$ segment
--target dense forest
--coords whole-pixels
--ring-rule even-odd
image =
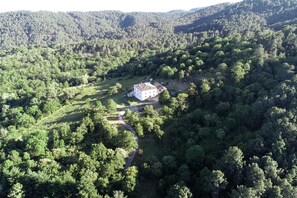
[[[8,197],[166,197],[170,198],[209,197],[297,197],[297,158],[296,154],[297,134],[297,75],[295,66],[297,62],[297,2],[293,0],[246,0],[233,4],[221,4],[188,12],[176,11],[165,13],[123,13],[118,11],[53,13],[49,12],[17,12],[0,14],[0,165],[0,197]],[[186,85],[185,90],[169,88],[160,94],[158,104],[147,105],[139,112],[121,104],[122,96],[132,88],[132,84],[142,79],[157,79],[169,85],[173,82]],[[124,119],[135,131],[139,139],[123,127],[113,123],[121,109],[125,110]],[[145,152],[138,155],[130,167],[125,167],[129,154],[139,148]],[[63,118],[63,112],[72,108],[76,117]],[[96,95],[88,95],[92,90]],[[149,145],[144,145],[149,137]]]
[[[2,49],[23,45],[27,46],[44,45],[62,45],[72,43],[79,43],[87,40],[106,39],[110,39],[117,40],[122,39],[137,38],[156,37],[160,35],[171,34],[173,33],[174,20],[182,14],[178,12],[160,13],[124,13],[117,11],[87,12],[54,13],[45,11],[39,12],[33,12],[23,11],[21,12],[16,12],[0,13],[0,32],[1,36],[0,41],[0,45]]]

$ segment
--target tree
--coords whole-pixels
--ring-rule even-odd
[[[195,166],[196,168],[203,165],[203,162],[205,157],[205,153],[203,149],[200,145],[196,145],[191,147],[186,151],[185,157],[186,155],[186,160],[187,164],[194,168]]]
[[[122,85],[120,83],[116,83],[115,86],[118,90],[122,89]]]
[[[117,105],[113,99],[110,99],[107,101],[106,108],[109,113],[112,113],[116,111],[117,109]]]
[[[95,111],[99,113],[103,113],[102,114],[106,111],[106,109],[102,104],[100,101],[96,101],[95,106]]]
[[[158,178],[162,175],[163,171],[163,166],[161,162],[157,161],[158,162],[154,162],[151,167],[150,170],[151,175],[156,178]]]
[[[216,135],[217,138],[221,140],[224,139],[225,135],[225,131],[223,129],[219,129],[215,131]]]
[[[243,79],[246,73],[244,69],[244,64],[240,62],[238,62],[234,64],[231,68],[231,77],[233,78],[235,82],[239,82],[242,78]]]
[[[151,132],[153,132],[154,126],[154,122],[152,118],[148,118],[148,117],[144,119],[142,124],[146,131]]]
[[[173,70],[170,66],[166,66],[162,68],[161,72],[162,76],[166,78],[170,78],[174,76],[175,73],[174,68]]]
[[[128,109],[125,111],[124,118],[129,120],[132,115],[132,111],[129,109]]]
[[[65,123],[63,123],[62,125],[61,123],[60,130],[61,138],[65,140],[69,140],[69,138],[71,135],[71,129],[69,124]]]
[[[93,159],[95,159],[99,161],[105,161],[107,158],[107,149],[103,143],[101,142],[98,144],[93,144],[92,146],[92,150],[90,155],[91,155]]]
[[[267,57],[267,55],[264,48],[262,44],[261,44],[259,45],[258,45],[254,52],[254,60],[259,66],[263,66],[265,61]]]
[[[83,198],[96,198],[98,197],[98,193],[96,188],[93,182],[93,179],[87,175],[83,175],[80,180],[78,186],[78,195]]]
[[[136,140],[135,139],[134,135],[129,131],[124,130],[126,131],[121,132],[119,136],[118,137],[118,143],[121,148],[123,148],[129,152],[136,149],[138,145]]]
[[[168,155],[166,157],[165,155],[162,159],[162,162],[164,170],[165,171],[169,173],[173,172],[176,168],[177,164],[176,163],[176,158],[174,156]]]
[[[116,190],[118,191],[113,191],[113,198],[127,198],[127,196],[125,196],[123,191],[120,191]]]
[[[245,180],[246,186],[254,188],[259,194],[260,195],[264,192],[265,188],[265,175],[263,170],[259,167],[257,163],[253,163],[249,165],[248,165],[247,169],[246,178]]]
[[[134,189],[136,185],[136,180],[138,172],[137,168],[134,166],[132,166],[127,169],[125,174],[126,174],[124,179],[123,182],[123,189],[127,192],[132,192]]]
[[[47,132],[45,131],[40,130],[33,133],[29,136],[26,144],[26,148],[30,153],[33,156],[39,156],[45,154],[45,152],[47,144],[48,139],[47,134]]]
[[[18,151],[14,150],[12,150],[9,156],[10,159],[16,164],[23,162],[22,161],[21,157],[20,156]]]
[[[221,71],[225,71],[228,67],[229,66],[225,63],[220,63],[218,66],[218,67]]]
[[[35,123],[35,119],[31,116],[25,113],[23,114],[19,117],[18,116],[17,123],[18,125],[24,127],[28,127]]]
[[[231,195],[232,198],[243,198],[258,197],[257,194],[257,192],[252,188],[247,187],[242,185],[241,185],[236,188],[238,189],[233,189]]]
[[[115,86],[111,86],[108,90],[107,95],[110,96],[111,96],[118,93],[118,88]]]
[[[216,112],[220,115],[224,115],[229,111],[230,107],[230,103],[228,102],[219,102],[216,107]]]
[[[143,112],[145,116],[155,117],[158,116],[158,113],[155,111],[153,106],[151,105],[146,105],[144,108],[144,112]]]
[[[279,186],[273,186],[271,187],[267,189],[266,188],[265,195],[267,195],[267,197],[272,198],[279,198],[283,197],[282,192],[281,194],[282,190]]]
[[[185,71],[184,70],[180,70],[178,73],[178,77],[179,79],[183,79],[185,76]]]
[[[219,166],[220,168],[224,173],[228,180],[231,186],[232,185],[236,185],[240,183],[242,176],[242,171],[245,161],[244,163],[243,157],[244,159],[243,152],[237,147],[230,147],[225,153],[219,162]]]
[[[171,186],[168,191],[167,194],[167,198],[191,198],[193,196],[189,188],[181,184],[176,184],[172,186]]]
[[[156,156],[149,156],[146,162],[144,163],[143,164],[143,169],[144,173],[153,178],[158,178],[162,176],[163,170],[163,166],[161,162],[160,162]]]
[[[171,108],[165,105],[164,105],[162,109],[162,111],[164,115],[169,117],[173,116],[174,112],[175,111]]]
[[[52,100],[49,100],[44,104],[43,111],[48,114],[52,113],[57,110],[61,107],[61,105],[59,101],[60,100],[54,99],[50,99]]]
[[[15,183],[11,188],[9,191],[8,195],[6,196],[9,198],[23,198],[24,196],[23,185],[19,183]]]
[[[135,130],[137,134],[139,137],[143,137],[144,133],[143,132],[143,128],[141,124],[139,123],[137,123],[135,127]]]
[[[80,79],[81,83],[82,84],[87,84],[88,83],[89,75],[88,74],[84,74],[83,77],[82,75]]]
[[[223,173],[219,170],[213,170],[212,172],[207,179],[207,182],[206,187],[208,190],[212,195],[212,197],[216,198],[219,197],[219,190],[224,189],[226,188],[227,182],[226,178],[224,177],[224,173]]]
[[[193,96],[197,94],[198,93],[197,88],[197,87],[194,83],[190,83],[188,89],[187,88],[187,93],[191,96]]]
[[[190,179],[191,173],[189,167],[185,164],[181,166],[180,166],[177,173],[179,177],[179,180],[185,182],[183,183],[187,183]]]
[[[162,129],[161,131],[161,127],[159,125],[155,124],[154,127],[154,131],[156,135],[160,140],[165,133]]]
[[[166,88],[166,90],[162,91],[159,96],[159,100],[160,104],[164,104],[162,105],[167,104],[168,104],[170,100],[171,97],[169,92]]]
[[[205,93],[209,92],[209,91],[211,88],[208,81],[205,79],[202,80],[201,89],[201,93]]]
[[[182,111],[186,110],[188,107],[187,98],[188,100],[188,94],[184,93],[180,93],[176,98],[179,106],[179,109]]]

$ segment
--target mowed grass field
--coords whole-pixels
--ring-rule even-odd
[[[55,128],[59,128],[60,125],[64,123],[73,124],[79,123],[84,116],[87,109],[90,103],[94,105],[97,101],[101,101],[104,106],[108,99],[113,99],[118,105],[119,110],[127,105],[123,99],[123,97],[131,88],[132,90],[133,85],[141,82],[148,77],[143,76],[139,77],[135,77],[127,76],[126,77],[114,78],[97,83],[92,83],[77,87],[78,93],[74,98],[69,100],[68,104],[64,105],[59,109],[51,114],[42,118],[32,127],[29,129],[43,129],[50,130]],[[122,85],[122,89],[116,94],[109,96],[107,94],[108,89],[116,83],[120,83]],[[108,119],[112,122],[117,122],[118,111],[108,116]]]

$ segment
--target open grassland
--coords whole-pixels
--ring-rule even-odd
[[[128,77],[114,78],[97,83],[91,83],[75,88],[79,90],[77,95],[72,99],[70,99],[66,105],[64,105],[58,110],[49,115],[42,118],[32,127],[28,130],[40,129],[44,129],[49,130],[60,127],[59,126],[64,123],[73,124],[79,123],[84,116],[87,109],[90,108],[90,104],[94,104],[98,101],[102,101],[102,104],[106,104],[107,100],[111,98],[118,104],[118,108],[119,110],[127,105],[127,102],[122,97],[132,88],[134,84],[138,83],[147,78],[145,77],[136,77],[126,76]],[[107,93],[108,89],[116,83],[120,83],[122,85],[122,89],[116,94],[109,96]],[[118,111],[107,116],[111,122],[117,123],[117,119]]]

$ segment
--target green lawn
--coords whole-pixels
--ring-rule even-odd
[[[136,156],[134,162],[135,165],[139,165],[138,164],[143,162],[147,157],[154,155],[158,156],[159,155],[165,152],[162,144],[159,140],[156,139],[154,134],[145,134],[143,138],[139,138],[139,148],[142,149],[143,149],[143,155],[141,156]]]
[[[138,182],[135,189],[132,193],[129,194],[129,197],[134,198],[161,198],[159,194],[157,192],[157,188],[158,182],[157,180],[145,179],[144,180],[138,181]]]
[[[74,97],[76,98],[69,100],[69,104],[65,105],[55,112],[49,115],[44,117],[28,130],[29,131],[33,129],[43,129],[50,130],[54,128],[58,128],[61,124],[65,123],[72,124],[78,123],[84,116],[89,102],[94,103],[97,101],[101,101],[104,105],[110,97],[117,103],[119,108],[126,106],[123,96],[131,89],[132,89],[133,85],[138,83],[142,81],[147,78],[143,76],[137,77],[125,76],[127,77],[114,78],[97,83],[88,84],[86,85],[80,86],[76,89],[79,89],[79,94]],[[109,87],[115,85],[113,84],[118,83],[122,84],[122,89],[116,94],[111,96],[107,96],[106,92],[108,91]],[[112,121],[116,117],[118,112],[115,113],[108,116]]]
[[[162,154],[166,152],[166,149],[160,141],[156,139],[154,134],[145,134],[144,137],[139,139],[139,148],[144,150],[143,151],[143,155],[141,156],[136,156],[134,160],[133,165],[140,167],[145,161],[147,157],[154,155],[158,157],[159,159]],[[158,198],[157,188],[158,182],[159,181],[147,178],[139,178],[137,185],[134,192],[129,195],[129,197],[134,197],[149,198],[154,197]]]

